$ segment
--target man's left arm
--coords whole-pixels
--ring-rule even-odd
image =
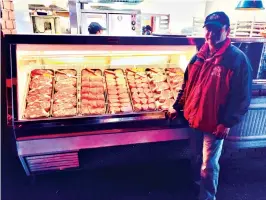
[[[230,89],[228,97],[226,102],[226,106],[222,116],[221,115],[220,123],[217,128],[216,133],[218,136],[222,137],[226,137],[228,133],[230,128],[239,123],[247,112],[251,101],[252,91],[252,68],[250,63],[247,57],[245,55],[240,65],[235,71],[232,77],[230,84]],[[223,131],[224,129],[224,134],[218,133]]]

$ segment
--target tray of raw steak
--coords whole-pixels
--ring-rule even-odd
[[[66,117],[73,116],[77,115],[77,71],[72,69],[63,69],[61,70],[57,70],[55,73],[55,82],[53,99],[52,112],[52,116],[55,117]]]
[[[52,94],[53,82],[53,78],[54,72],[51,70],[36,69],[31,71],[29,79],[29,86],[26,98],[26,103],[23,118],[28,119],[35,119],[49,117],[50,115],[51,102]]]
[[[80,114],[85,115],[98,115],[105,114],[106,111],[105,96],[104,78],[102,74],[102,71],[98,69],[83,69],[81,73],[81,99]]]
[[[158,110],[167,110],[173,105],[174,101],[174,97],[169,84],[167,80],[167,78],[163,70],[164,69],[156,68],[148,68],[147,67],[146,72],[148,76],[149,84],[154,95],[155,103]]]
[[[176,98],[178,94],[179,91],[182,87],[184,76],[184,72],[179,68],[166,68],[165,70],[166,76],[167,74],[168,81],[170,84],[171,89],[174,96],[174,98]]]
[[[112,69],[108,70],[105,70],[104,72],[106,83],[107,90],[108,108],[108,113],[113,114],[124,113],[128,113],[132,112],[132,108],[131,101],[128,89],[128,87],[123,70],[121,69],[110,70]]]
[[[133,108],[135,112],[146,111],[155,111],[156,109],[154,95],[151,90],[149,86],[148,79],[144,68],[144,72],[137,72],[133,70],[135,69],[126,69],[127,79],[131,94],[132,101],[133,105]]]

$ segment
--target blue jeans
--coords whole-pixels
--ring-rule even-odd
[[[219,159],[221,155],[224,140],[218,140],[213,134],[199,131],[199,130],[192,129],[191,134],[191,139],[190,143],[192,152],[192,158],[193,176],[195,183],[200,185],[200,193],[199,200],[216,200],[215,196],[217,191],[219,174],[220,168],[219,163]]]

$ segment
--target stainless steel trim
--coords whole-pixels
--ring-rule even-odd
[[[38,155],[76,151],[83,149],[106,147],[134,144],[146,143],[167,141],[189,139],[189,129],[185,128],[181,128],[179,129],[172,129],[154,130],[148,131],[126,132],[122,133],[110,134],[88,135],[82,136],[59,138],[33,140],[17,141],[18,156],[27,156]]]
[[[27,164],[25,161],[24,157],[23,156],[19,156],[20,161],[25,172],[27,176],[30,176],[30,172]]]
[[[79,27],[78,24],[79,20],[78,19],[77,12],[78,14],[77,9],[77,4],[76,0],[68,0],[69,11],[70,25],[70,30],[71,34],[77,34],[79,33],[78,28]]]
[[[135,14],[137,15],[141,13],[141,11],[139,10],[103,10],[87,9],[83,9],[79,12],[84,13],[94,13],[109,14]]]

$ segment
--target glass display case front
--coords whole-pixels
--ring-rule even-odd
[[[167,109],[172,105],[183,82],[183,74],[190,59],[197,51],[196,46],[192,45],[168,46],[162,45],[55,45],[31,44],[16,44],[17,86],[17,102],[14,108],[17,113],[15,117],[19,122],[68,118],[83,118],[92,116],[117,115],[132,113],[138,113],[159,112]]]

